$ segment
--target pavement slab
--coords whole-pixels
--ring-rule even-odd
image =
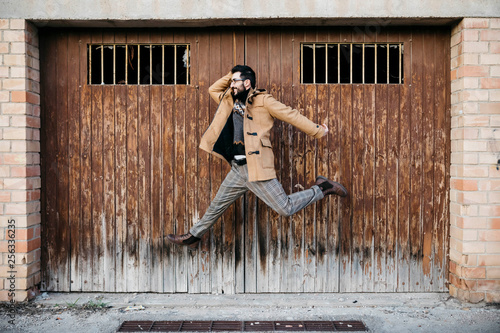
[[[420,332],[441,333],[500,332],[500,306],[493,304],[477,304],[463,303],[444,293],[352,293],[318,294],[243,294],[235,295],[213,294],[168,294],[146,293],[52,293],[48,292],[37,297],[33,302],[21,303],[12,309],[7,302],[0,305],[0,332],[115,332],[124,321],[146,320],[150,321],[185,320],[269,321],[342,320],[351,320],[362,321],[370,332]]]

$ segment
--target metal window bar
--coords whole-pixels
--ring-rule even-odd
[[[362,44],[362,84],[365,84],[365,45],[367,44]]]
[[[338,78],[337,83],[339,84],[341,83],[340,74],[340,67],[341,69],[340,62],[340,50],[341,48],[339,43],[337,49],[338,50],[337,54],[338,64],[337,68]]]
[[[313,44],[313,70],[314,68],[313,73],[313,82],[316,83],[316,44]]]
[[[90,85],[92,82],[92,69],[91,71],[92,65],[92,46],[89,46],[87,50],[89,59],[88,66],[88,81]]]
[[[190,48],[189,43],[186,48],[187,52],[187,62],[186,67],[187,65],[186,74],[186,84],[190,84],[189,78],[190,70],[189,72],[190,66]]]
[[[102,45],[100,46],[101,50],[101,84],[104,84],[104,45]]]
[[[368,45],[373,46],[374,52],[374,57],[373,61],[374,69],[374,84],[379,84],[378,75],[379,69],[377,65],[379,57],[386,57],[386,84],[390,84],[390,46],[397,45],[398,51],[398,78],[397,83],[402,85],[404,72],[403,61],[404,43],[305,43],[302,44],[300,56],[301,60],[301,83],[304,83],[304,45],[312,47],[313,51],[312,57],[313,69],[312,82],[305,82],[308,83],[318,84],[316,76],[316,49],[318,45],[325,46],[325,83],[329,84],[328,70],[329,66],[328,55],[329,50],[328,45],[337,45],[337,82],[341,84],[341,77],[340,68],[341,58],[340,54],[341,46],[349,45],[349,73],[349,83],[353,84],[353,44],[362,44],[362,80],[361,84],[366,84],[366,66],[367,62],[366,53],[366,46]],[[383,45],[386,47],[385,54],[378,52],[378,49],[377,45]]]
[[[149,49],[149,64],[150,72],[149,84],[153,85],[153,45],[161,45],[161,53],[162,57],[161,64],[161,84],[165,85],[165,46],[171,45],[174,46],[174,58],[170,60],[174,63],[174,85],[178,84],[177,79],[178,68],[177,61],[179,56],[183,56],[184,55],[177,51],[179,47],[185,47],[186,56],[186,60],[185,64],[186,68],[186,85],[190,84],[189,76],[190,74],[190,44],[89,44],[87,49],[88,55],[88,83],[92,84],[92,77],[93,72],[92,68],[92,64],[95,60],[92,56],[92,51],[100,49],[100,68],[101,80],[100,84],[106,84],[104,81],[104,74],[106,70],[112,71],[113,85],[117,84],[116,80],[117,72],[116,50],[117,46],[124,46],[125,50],[124,69],[125,86],[129,84],[128,79],[128,70],[129,46],[137,46],[137,84],[140,85],[142,84],[140,79],[141,75],[141,68],[140,64],[141,54],[141,45],[146,45]],[[112,69],[105,68],[104,63],[104,47],[111,47],[112,51]]]
[[[403,48],[402,44],[399,44],[399,84],[402,84],[402,58]]]
[[[353,82],[353,51],[353,44],[350,44],[350,50],[349,48],[350,56],[350,84],[354,83]]]
[[[113,45],[113,84],[116,85],[116,47],[117,46]]]
[[[328,45],[329,44],[325,43],[325,63],[325,83],[329,84],[328,79],[329,79],[328,76]]]
[[[141,62],[140,56],[141,52],[140,53],[141,48],[140,45],[138,45],[137,50],[137,84],[139,85],[141,82],[140,78]]]
[[[388,85],[390,82],[390,74],[389,76],[390,71],[389,64],[390,64],[389,59],[389,51],[390,47],[388,43],[386,44],[387,54],[386,53],[387,64],[386,68],[387,74],[387,81],[386,81]]]
[[[303,69],[304,66],[302,65],[304,64],[303,53],[304,46],[302,45],[300,49],[300,57],[301,65],[300,69],[301,71],[300,76],[302,85],[304,83],[303,80],[304,80]]]

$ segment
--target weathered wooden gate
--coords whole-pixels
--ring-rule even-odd
[[[287,28],[256,29],[148,30],[46,30],[41,32],[42,148],[42,289],[61,291],[141,291],[202,293],[283,292],[327,292],[362,291],[373,292],[442,291],[446,289],[449,211],[450,119],[449,30],[441,28],[424,29],[334,28]],[[289,193],[312,186],[317,173],[339,180],[349,189],[350,197],[343,199],[330,197],[289,218],[280,217],[249,193],[228,210],[196,251],[170,246],[163,237],[169,233],[184,233],[202,215],[229,169],[228,165],[198,149],[200,137],[208,126],[216,108],[206,92],[211,83],[228,72],[233,65],[245,63],[255,68],[259,87],[266,88],[279,100],[301,110],[312,120],[328,123],[331,133],[319,141],[277,121],[273,135],[276,165],[282,185]],[[404,42],[404,84],[300,84],[300,42]],[[163,43],[188,43],[190,48],[190,85],[88,85],[87,47],[89,43],[120,44]]]

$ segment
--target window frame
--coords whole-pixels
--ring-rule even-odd
[[[404,50],[405,42],[300,42],[300,84],[400,84],[398,85],[404,84]],[[325,45],[325,82],[316,82],[316,45]],[[353,82],[353,45],[362,45],[362,82]],[[378,54],[377,54],[379,47],[377,46],[386,46],[387,68],[386,66],[387,75],[386,82],[378,82],[377,68]],[[366,83],[366,75],[365,71],[366,67],[365,62],[365,53],[366,45],[374,46],[374,82],[370,82]],[[312,46],[313,76],[312,82],[304,82],[304,46]],[[337,55],[337,78],[336,82],[329,82],[329,72],[328,74],[329,56],[328,52],[329,48],[329,45],[336,45]],[[341,47],[349,45],[349,82],[341,82]],[[391,82],[390,75],[390,48],[395,45],[398,45],[398,82]]]
[[[171,85],[190,85],[191,47],[190,43],[87,43],[87,85]],[[153,61],[152,63],[153,54],[152,50],[154,46],[162,46],[161,55],[162,62],[161,75],[161,83],[153,83],[153,75],[149,74],[149,83],[142,83],[140,66],[141,62],[141,47],[149,47],[149,64],[152,69]],[[129,56],[129,47],[137,47],[137,83],[129,83],[129,76],[128,74],[129,66],[125,65],[125,82],[123,83],[116,82],[116,53],[117,47],[125,47],[125,57],[124,62],[126,65]],[[113,54],[113,64],[112,68],[113,78],[113,83],[105,83],[103,82],[105,66],[101,65],[104,63],[104,48],[112,46]],[[174,46],[173,68],[174,67],[173,83],[165,83],[165,46]],[[101,47],[100,62],[100,73],[101,83],[92,83],[92,47]],[[183,57],[178,51],[179,47],[185,47],[185,51],[188,55],[185,63],[186,73],[185,83],[177,83],[178,79],[177,75],[179,56]]]

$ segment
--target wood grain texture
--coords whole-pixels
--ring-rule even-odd
[[[445,27],[422,30],[386,28],[376,32],[355,28],[250,28],[228,29],[215,28],[199,30],[42,30],[41,37],[42,128],[41,132],[42,170],[42,289],[64,291],[223,293],[296,292],[393,292],[446,291],[449,220],[450,129],[449,70],[449,54],[449,31]],[[207,88],[234,65],[246,63],[257,71],[257,85],[318,123],[327,123],[330,133],[319,141],[276,119],[271,136],[278,176],[287,194],[310,188],[318,174],[340,182],[349,190],[348,198],[330,196],[290,217],[281,217],[249,192],[236,202],[204,237],[197,251],[171,245],[164,237],[170,233],[185,233],[201,218],[230,168],[228,164],[198,149],[199,142],[218,106],[208,97]],[[300,84],[301,42],[404,42],[404,83],[400,85]],[[184,43],[190,44],[190,85],[88,85],[87,44],[92,43]]]

